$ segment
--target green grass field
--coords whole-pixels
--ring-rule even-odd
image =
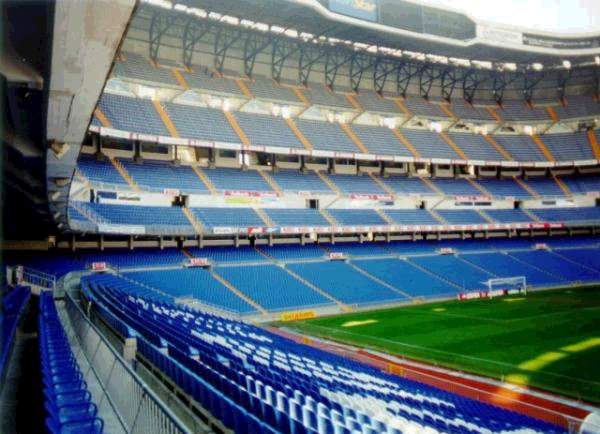
[[[487,300],[455,301],[419,305],[313,319],[284,324],[301,332],[424,361],[435,364],[485,375],[520,384],[529,385],[593,402],[600,403],[600,286],[547,291]]]

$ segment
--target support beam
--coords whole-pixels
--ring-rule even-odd
[[[366,154],[370,153],[370,152],[362,142],[360,139],[354,132],[348,124],[343,123],[338,125],[340,126],[340,127],[352,141],[360,151]]]
[[[468,160],[469,158],[459,146],[444,132],[440,132],[439,134],[444,141],[458,154],[461,159]]]
[[[495,140],[492,136],[485,134],[483,136],[488,143],[489,143],[508,161],[512,161],[513,159],[511,154]]]
[[[417,149],[411,144],[408,140],[400,131],[396,129],[392,129],[391,131],[396,137],[411,153],[415,158],[420,158],[421,156]]]
[[[323,173],[320,171],[315,171],[315,172],[324,183],[327,184],[330,189],[334,192],[340,195],[342,194],[341,191],[333,181]]]
[[[543,142],[540,136],[538,135],[533,135],[532,138],[540,150],[549,162],[550,161],[554,163],[555,159],[550,151]]]
[[[171,70],[175,78],[181,87],[182,86],[184,89],[189,90],[189,86],[186,80],[179,69],[175,68],[172,68]]]
[[[552,106],[546,106],[546,111],[552,120],[556,123],[560,121],[560,120],[556,112]]]
[[[154,99],[152,102],[156,111],[160,117],[163,123],[171,136],[176,138],[180,137],[178,132],[175,126],[170,118],[168,114],[162,105],[158,100]]]
[[[588,140],[592,149],[594,155],[596,159],[600,159],[600,146],[598,142],[597,137],[594,130],[592,129],[588,129],[587,134]]]
[[[206,187],[211,193],[212,194],[217,194],[217,191],[214,185],[210,180],[208,177],[200,167],[196,166],[192,166],[193,170]]]
[[[293,120],[294,119],[288,118],[284,119],[286,123],[293,132],[298,139],[308,151],[313,149],[313,145],[312,144],[304,135],[299,129]]]
[[[232,113],[228,111],[223,111],[224,114],[233,130],[234,130],[240,139],[241,143],[249,147],[250,143],[250,142],[244,131],[242,129],[237,121],[237,120]]]
[[[96,117],[101,123],[103,127],[109,128],[113,127],[110,121],[105,115],[100,108],[101,107],[96,107],[95,111],[94,109],[94,114]]]

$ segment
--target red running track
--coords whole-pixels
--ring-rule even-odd
[[[376,367],[390,373],[397,375],[467,397],[495,405],[553,423],[568,429],[572,429],[591,412],[583,408],[563,402],[559,402],[560,396],[542,392],[547,398],[531,393],[538,390],[519,385],[519,390],[515,390],[500,383],[478,380],[471,375],[467,378],[459,371],[442,370],[431,368],[421,362],[406,363],[389,359],[384,356],[375,354],[365,350],[329,343],[298,334],[286,332],[280,329],[269,327],[270,331],[290,339],[296,342],[304,344]]]

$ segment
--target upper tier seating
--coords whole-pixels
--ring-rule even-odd
[[[314,147],[316,149],[321,150],[345,152],[361,152],[347,134],[341,128],[339,124],[313,120],[301,119],[295,119],[295,123],[301,132]]]
[[[164,124],[159,116],[150,100],[113,94],[103,93],[98,104],[99,108],[110,122],[112,128],[125,131],[140,133],[159,136],[170,136]]]
[[[572,96],[567,98],[567,102],[566,107],[560,104],[553,107],[559,119],[579,118],[581,117],[590,118],[600,114],[600,104],[589,96]]]
[[[368,175],[363,175],[359,176],[355,175],[351,175],[329,174],[328,177],[339,189],[342,193],[353,194],[386,194],[387,192]]]
[[[315,172],[311,171],[304,173],[294,170],[288,170],[285,169],[274,172],[270,172],[269,174],[280,188],[285,191],[294,192],[301,192],[322,193],[333,194],[332,190],[329,187]]]
[[[86,206],[92,211],[110,223],[121,225],[142,225],[148,228],[161,228],[165,230],[171,230],[175,233],[179,233],[183,230],[193,234],[193,228],[179,207],[151,206],[129,205],[118,205],[95,203],[86,203]]]
[[[359,94],[354,97],[360,105],[365,111],[378,112],[396,114],[400,114],[400,110],[396,104],[390,99],[381,97],[372,91],[365,90],[361,90]]]
[[[303,145],[294,133],[285,122],[283,118],[266,115],[241,112],[236,112],[235,115],[239,125],[246,134],[249,140],[253,145],[264,146],[275,146],[304,149]]]
[[[98,160],[92,157],[82,154],[79,159],[77,164],[77,168],[83,176],[93,183],[96,184],[104,184],[115,185],[119,187],[124,187],[128,185],[125,179],[121,177],[119,173],[110,161],[104,160]]]
[[[511,155],[515,161],[547,161],[546,157],[542,153],[537,145],[530,136],[522,135],[493,135],[493,139]]]
[[[289,102],[291,103],[300,104],[301,102],[290,88],[278,85],[275,81],[269,78],[256,75],[250,80],[243,81],[244,82],[254,97],[264,99]]]
[[[499,223],[527,223],[532,221],[531,217],[530,217],[520,209],[486,209],[485,213],[494,220]]]
[[[391,176],[382,178],[382,181],[397,194],[420,195],[433,195],[437,194],[428,184],[418,177],[408,177],[392,175]]]
[[[485,281],[496,276],[492,274],[484,271],[475,267],[453,255],[438,255],[436,256],[419,256],[410,258],[410,261],[429,271],[431,273],[452,282],[462,288],[469,290],[486,289]]]
[[[90,291],[95,301],[109,309],[115,318],[139,331],[138,350],[146,360],[164,373],[203,407],[209,408],[215,417],[223,421],[225,427],[236,432],[271,433],[277,432],[294,433],[325,432],[330,433],[361,432],[394,434],[401,432],[523,432],[557,434],[565,431],[553,425],[396,376],[342,357],[300,344],[251,325],[169,304],[159,304],[148,298],[134,298],[119,290],[105,286]],[[198,361],[190,357],[190,348],[197,349]],[[166,342],[168,353],[160,352],[161,342]]]
[[[450,296],[458,292],[458,288],[445,281],[423,271],[405,260],[393,259],[382,259],[370,260],[353,260],[352,262],[370,274],[399,289],[412,297]]]
[[[281,267],[269,264],[269,265],[230,267],[220,267],[215,271],[235,287],[261,306],[269,311],[278,310],[287,310],[331,304],[332,302],[288,273]]]
[[[123,52],[122,56],[125,60],[116,60],[114,64],[113,75],[117,77],[146,81],[171,86],[178,86],[178,82],[172,72],[168,68],[155,67],[151,65],[149,59],[139,54],[131,52]]]
[[[340,225],[352,226],[353,225],[387,225],[388,223],[373,210],[367,209],[356,210],[354,209],[329,209],[328,212]]]
[[[196,88],[218,94],[232,94],[236,96],[243,96],[243,92],[233,79],[226,77],[221,77],[217,74],[208,70],[202,66],[194,65],[192,67],[193,72],[182,71],[181,73],[188,85],[192,88]]]
[[[594,155],[587,136],[587,133],[583,132],[575,133],[548,134],[542,135],[542,140],[550,152],[557,161],[582,160],[596,159]]]
[[[321,262],[290,264],[288,266],[291,270],[319,288],[325,291],[341,302],[348,304],[365,304],[378,302],[397,301],[407,299],[404,295],[378,283],[357,271],[349,265],[343,262],[333,261]]]
[[[313,105],[320,105],[344,109],[350,110],[354,109],[348,100],[342,94],[330,91],[323,85],[312,85],[312,84],[307,87],[300,90]]]
[[[39,349],[45,402],[44,406],[47,416],[45,423],[48,432],[53,434],[66,433],[82,433],[99,434],[103,432],[104,424],[103,420],[97,417],[98,407],[93,401],[85,379],[86,375],[82,372],[76,358],[71,349],[67,335],[61,324],[54,302],[52,292],[43,292],[40,297],[39,336]]]
[[[454,132],[448,132],[447,134],[462,151],[472,160],[495,161],[502,161],[506,159],[498,150],[487,141],[483,135],[479,134]]]
[[[243,191],[266,192],[274,192],[270,186],[260,174],[257,170],[235,170],[220,168],[215,168],[213,169],[207,169],[203,171],[217,190],[230,190]]]
[[[231,143],[239,143],[240,140],[221,110],[209,108],[164,102],[163,106],[181,137],[193,139]]]
[[[119,269],[134,268],[139,268],[181,265],[187,258],[180,250],[171,248],[172,249],[140,249],[133,252],[131,250],[123,249],[112,250],[109,252],[86,252],[80,254],[80,261],[85,264],[90,264],[94,262],[105,262],[111,266]]]
[[[204,227],[210,228],[219,227],[236,227],[240,228],[249,227],[263,227],[265,224],[258,214],[251,208],[231,208],[216,207],[212,208],[190,208],[191,211]]]
[[[434,185],[446,195],[449,196],[481,196],[482,192],[467,180],[459,178],[459,179],[436,178],[431,180],[432,184]]]
[[[437,210],[438,215],[442,218],[449,224],[453,225],[458,224],[486,224],[489,222],[481,215],[473,210]]]
[[[531,194],[521,186],[518,182],[511,178],[502,179],[488,178],[477,179],[477,183],[481,186],[493,196],[498,197],[530,198]]]
[[[391,209],[389,210],[385,210],[385,214],[398,224],[403,225],[438,225],[442,224],[427,210],[423,209],[417,209],[399,210]]]
[[[208,194],[209,190],[190,166],[183,165],[177,166],[164,162],[145,161],[142,165],[132,161],[123,159],[121,162],[126,170],[138,186],[145,190],[161,192],[165,189],[179,189],[182,193],[193,194]]]
[[[175,298],[185,298],[192,297],[210,305],[232,311],[245,313],[254,312],[256,309],[251,305],[231,291],[211,275],[208,271],[200,268],[189,268],[187,269],[131,272],[123,274],[128,278],[148,286]]]
[[[523,182],[541,196],[564,196],[565,192],[561,189],[559,185],[555,180],[551,178],[539,177],[533,177],[523,180]]]
[[[584,194],[590,192],[600,192],[600,175],[582,175],[575,177],[571,176],[565,177],[560,178],[567,186],[570,191],[574,194]]]
[[[513,100],[504,100],[502,103],[502,109],[496,109],[502,118],[508,121],[518,122],[539,120],[544,121],[551,121],[550,117],[543,107],[529,107],[525,102]]]
[[[452,100],[450,108],[452,112],[460,119],[469,120],[474,120],[495,121],[495,119],[484,107],[480,106],[475,106],[470,104],[462,98],[456,98]]]
[[[425,130],[416,130],[402,129],[401,132],[419,153],[422,158],[435,158],[462,159],[447,142],[446,143],[438,133]]]
[[[317,209],[290,209],[268,208],[264,210],[272,222],[281,226],[330,226],[329,223]]]
[[[567,221],[592,222],[596,222],[600,221],[600,207],[573,207],[569,208],[559,208],[537,209],[529,210],[543,221],[554,222]]]
[[[356,135],[371,153],[381,155],[388,155],[412,157],[412,153],[397,139],[389,128],[374,126],[355,124],[350,127]]]
[[[403,102],[407,109],[416,116],[420,116],[430,118],[430,117],[445,118],[449,117],[441,110],[438,104],[420,97],[414,96],[407,96]]]

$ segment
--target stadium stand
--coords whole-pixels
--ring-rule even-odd
[[[491,431],[517,427],[542,432],[559,432],[553,425],[470,400],[398,377],[393,377],[355,362],[295,343],[250,325],[166,304],[157,309],[158,305],[151,299],[129,298],[121,291],[106,286],[90,293],[122,321],[133,326],[137,323],[143,337],[139,342],[139,350],[145,358],[175,381],[195,399],[237,432],[248,430],[252,432],[327,430],[333,432],[367,427],[376,432],[388,432],[388,426],[401,432],[408,429],[424,430],[425,426],[441,430],[460,430],[467,426],[480,426]],[[156,346],[156,336],[169,342],[169,354],[162,354]],[[190,345],[198,349],[201,362],[194,361],[188,356]],[[360,407],[361,402],[370,402],[369,406]],[[154,310],[156,315],[144,314]]]
[[[27,308],[31,294],[30,288],[23,286],[17,286],[11,289],[5,286],[3,290],[3,309],[0,315],[0,330],[1,334],[0,347],[0,384],[2,384],[7,373],[6,369],[10,358],[13,347],[18,326],[23,314]]]
[[[45,403],[45,408],[47,412],[46,427],[50,433],[68,433],[85,432],[99,434],[103,432],[104,424],[103,420],[97,417],[98,409],[92,398],[77,361],[71,350],[67,336],[60,322],[54,302],[52,293],[47,292],[40,295],[39,346],[44,387]]]

